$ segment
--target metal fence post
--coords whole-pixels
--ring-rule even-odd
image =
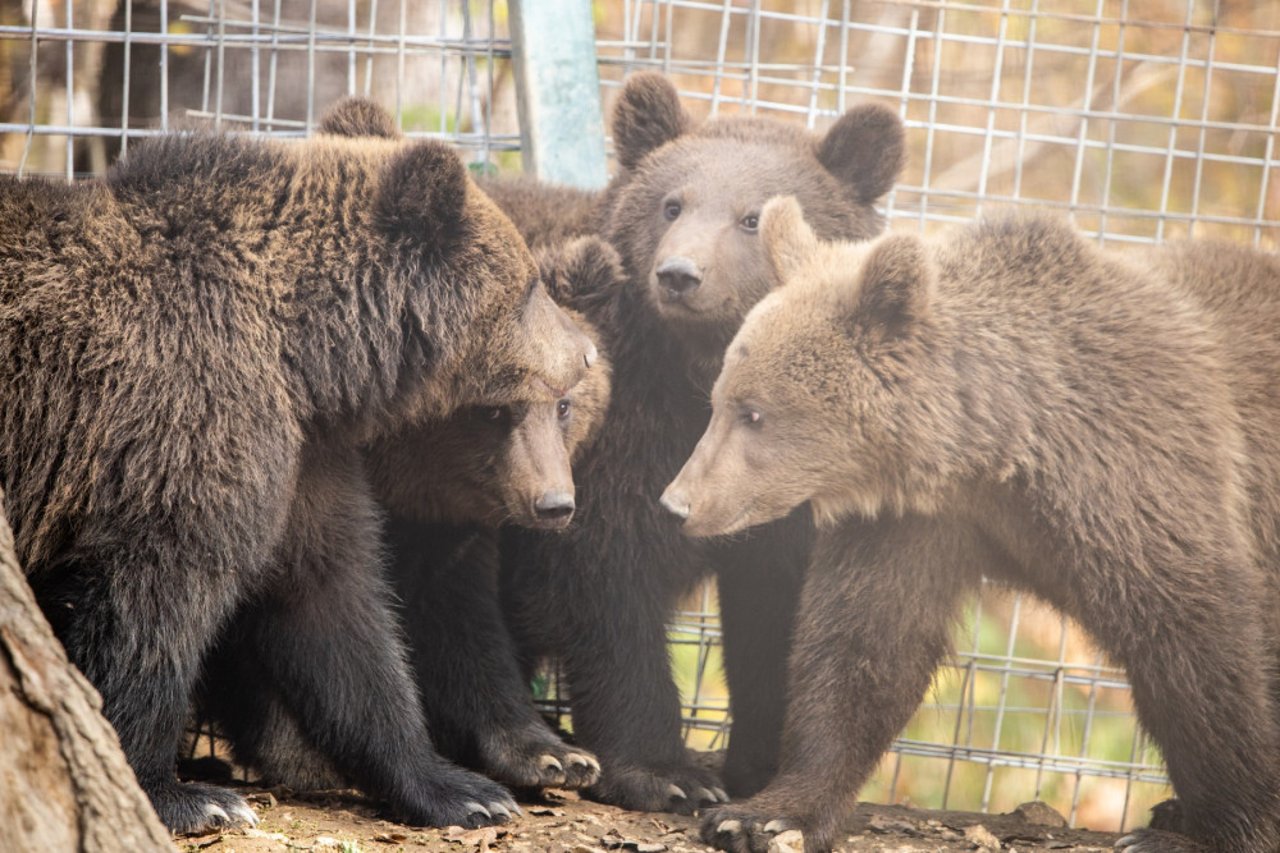
[[[549,182],[590,189],[602,187],[607,179],[604,135],[591,0],[511,0],[510,17],[517,102],[525,171]]]

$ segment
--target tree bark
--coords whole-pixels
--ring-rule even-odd
[[[139,786],[123,754],[114,731],[100,713],[101,700],[95,689],[69,662],[38,607],[16,559],[11,530],[3,511],[0,491],[0,851],[174,851],[174,844]]]

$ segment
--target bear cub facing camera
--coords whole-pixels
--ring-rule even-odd
[[[571,700],[575,739],[599,756],[603,773],[587,795],[628,809],[685,811],[759,790],[775,771],[785,695],[785,666],[793,615],[812,535],[810,518],[802,512],[733,540],[698,542],[685,538],[655,501],[687,456],[708,420],[707,396],[725,346],[752,305],[775,286],[757,235],[757,215],[768,197],[794,194],[826,238],[866,239],[884,228],[874,204],[890,188],[903,162],[903,128],[895,112],[877,105],[854,106],[822,134],[763,118],[730,116],[698,122],[685,112],[673,84],[657,73],[630,75],[614,108],[611,127],[620,169],[600,197],[583,197],[567,213],[569,231],[592,221],[621,257],[626,280],[617,289],[573,303],[600,331],[613,364],[613,393],[605,428],[575,467],[579,498],[575,522],[561,534],[507,527],[503,535],[501,599],[525,671],[543,657],[560,662]],[[713,574],[718,578],[733,726],[722,781],[690,756],[683,740],[679,696],[668,658],[666,625],[682,596]],[[509,189],[496,197],[523,223],[536,223],[547,198]]]
[[[1139,830],[1117,844],[1130,853],[1272,853],[1280,842],[1280,743],[1275,684],[1280,535],[1280,398],[1273,393],[1280,361],[1280,259],[1245,248],[1200,242],[1155,249],[1139,260],[1101,251],[1064,223],[1041,217],[994,217],[929,240],[899,234],[862,245],[823,243],[812,234],[793,200],[767,205],[762,224],[767,253],[785,284],[755,308],[730,346],[712,394],[714,413],[705,435],[662,499],[692,536],[722,535],[779,517],[808,500],[821,526],[797,616],[780,774],[752,799],[712,811],[703,822],[703,837],[729,851],[763,850],[778,830],[801,829],[808,848],[828,848],[858,790],[917,706],[944,656],[960,604],[985,575],[1037,593],[1077,620],[1128,673],[1140,722],[1161,747],[1178,800],[1171,826]]]

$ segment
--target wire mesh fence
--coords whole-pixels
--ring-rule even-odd
[[[928,230],[996,205],[1058,209],[1105,243],[1152,242],[1188,235],[1215,236],[1273,247],[1280,222],[1280,192],[1272,178],[1280,97],[1280,0],[967,0],[598,0],[595,5],[599,70],[605,100],[631,69],[658,69],[671,76],[694,115],[753,113],[823,128],[850,105],[871,98],[896,106],[908,129],[909,165],[884,207],[894,229]],[[131,140],[197,121],[239,132],[298,138],[310,132],[327,103],[343,93],[367,93],[390,108],[407,135],[451,139],[477,167],[517,169],[520,140],[505,2],[377,0],[0,0],[0,171],[76,176],[100,172]],[[1028,598],[988,588],[956,637],[957,651],[863,797],[953,808],[1004,809],[1035,796],[1047,800],[1076,822],[1101,828],[1131,825],[1168,792],[1158,757],[1136,726],[1123,673],[1107,664],[1073,624]],[[704,749],[722,746],[729,733],[714,592],[704,588],[671,625],[672,658],[684,696],[689,742]]]

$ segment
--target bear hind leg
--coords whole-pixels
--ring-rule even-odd
[[[1132,577],[1122,571],[1096,573],[1099,580],[1089,607],[1079,614],[1081,621],[1127,669],[1140,721],[1161,747],[1177,794],[1176,804],[1152,827],[1127,836],[1123,848],[1130,852],[1215,850],[1225,853],[1271,853],[1280,843],[1280,763],[1276,757],[1280,749],[1259,610],[1261,597],[1254,588],[1254,571],[1244,562],[1214,561],[1206,557],[1161,577],[1182,578],[1176,591],[1161,590],[1152,583],[1124,583]],[[1180,823],[1180,834],[1171,833],[1172,823]]]

